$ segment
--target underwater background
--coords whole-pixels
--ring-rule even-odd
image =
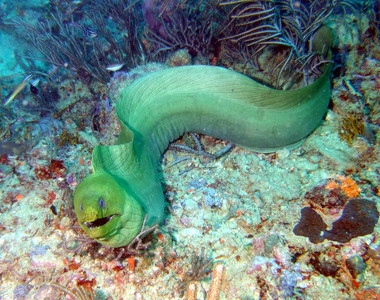
[[[379,1],[336,0],[298,1],[146,0],[20,1],[0,0],[0,199],[0,299],[380,299],[380,245],[379,228],[380,182],[379,165],[380,88]],[[162,159],[162,182],[167,203],[167,216],[163,224],[144,239],[151,246],[143,251],[132,252],[105,247],[88,238],[80,228],[73,209],[73,193],[82,179],[91,173],[91,154],[95,146],[115,144],[120,129],[114,107],[120,92],[138,78],[155,71],[187,65],[207,65],[224,67],[244,74],[274,88],[288,90],[308,85],[318,78],[329,63],[333,64],[331,101],[323,123],[296,150],[283,149],[267,154],[253,152],[214,138],[194,133],[186,134],[169,146]],[[313,41],[322,25],[327,25],[334,33],[331,49],[313,49]]]

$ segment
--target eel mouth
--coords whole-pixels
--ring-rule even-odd
[[[95,221],[89,222],[83,222],[84,225],[90,229],[97,228],[103,226],[113,219],[115,217],[119,216],[118,214],[114,214],[103,218],[96,219]]]

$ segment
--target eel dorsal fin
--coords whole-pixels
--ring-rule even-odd
[[[135,172],[137,167],[136,160],[136,156],[134,148],[134,133],[125,125],[121,121],[121,133],[119,137],[118,144],[105,146],[101,145],[96,146],[93,151],[92,158],[92,165],[94,172],[106,172],[119,177],[120,178],[125,178],[130,176]]]

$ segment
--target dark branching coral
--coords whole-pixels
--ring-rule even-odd
[[[116,61],[125,63],[130,67],[134,67],[145,61],[145,50],[140,42],[141,38],[142,24],[142,17],[140,0],[130,0],[126,1],[122,0],[97,0],[95,1],[91,1],[89,9],[90,13],[88,14],[93,23],[101,35],[108,43],[110,47],[110,51],[109,56],[112,56]],[[115,28],[115,32],[112,32],[110,28]]]
[[[148,0],[144,2],[144,17],[147,24],[147,28],[144,35],[147,43],[149,54],[153,60],[165,60],[167,54],[179,49],[187,49],[190,54],[194,57],[196,56],[203,63],[207,64],[214,55],[217,50],[217,38],[218,26],[223,18],[222,10],[218,6],[218,0],[204,1],[203,0],[173,1]]]
[[[34,25],[21,20],[10,22],[23,29],[23,34],[42,55],[39,59],[74,71],[87,81],[92,78],[103,83],[109,81],[110,76],[105,66],[115,63],[124,63],[131,68],[147,60],[164,61],[168,55],[179,49],[185,49],[202,63],[209,64],[223,52],[234,60],[239,59],[246,65],[258,66],[258,57],[266,51],[275,61],[269,71],[277,78],[275,86],[279,88],[286,82],[297,82],[301,80],[306,84],[321,74],[322,68],[329,60],[326,56],[327,49],[319,49],[315,47],[316,33],[321,26],[335,10],[350,11],[374,7],[373,1],[341,0],[296,1],[290,0],[267,0],[263,1],[251,0],[232,1],[228,0],[143,0],[101,0],[72,2],[51,0],[50,10]],[[28,52],[24,57],[36,59],[37,55]]]
[[[61,5],[52,9],[34,25],[22,20],[15,20],[8,23],[23,29],[23,34],[42,56],[32,53],[23,56],[26,58],[42,60],[56,66],[66,68],[74,71],[87,83],[91,78],[104,83],[109,81],[110,75],[106,67],[113,63],[125,63],[132,67],[136,66],[141,60],[142,48],[136,35],[139,22],[136,5],[137,1],[122,1],[99,0],[91,2],[89,6],[78,7],[66,6]],[[118,28],[118,32],[114,33],[109,29],[106,20],[113,20]],[[124,31],[128,33],[119,37],[119,33]],[[79,9],[88,13],[79,12]]]
[[[286,72],[293,82],[303,78],[304,84],[308,84],[312,78],[320,76],[321,72],[320,67],[330,61],[326,57],[323,49],[315,49],[313,43],[316,32],[337,7],[349,7],[355,9],[358,4],[354,1],[336,1],[332,0],[304,1],[283,0],[279,1],[271,0],[261,1],[253,0],[237,1],[223,0],[219,5],[231,7],[229,13],[230,21],[224,30],[225,36],[221,40],[232,42],[225,45],[230,53],[241,58],[246,65],[250,63],[258,67],[257,61],[258,55],[269,49],[272,54],[286,52],[271,71],[277,78],[275,86],[280,88],[280,81],[284,76]],[[296,75],[300,78],[291,78]]]
[[[101,49],[101,46],[97,39],[87,37],[81,28],[73,19],[71,16],[67,16],[56,10],[50,12],[50,19],[40,20],[37,24],[32,25],[22,20],[17,20],[12,23],[23,29],[27,38],[42,55],[42,58],[32,52],[24,57],[31,59],[38,59],[47,62],[56,66],[70,69],[75,71],[83,78],[87,81],[92,78],[102,82],[107,82],[109,79],[109,74],[100,61],[108,61]]]

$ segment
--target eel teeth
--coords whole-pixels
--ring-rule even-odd
[[[108,222],[114,217],[118,215],[114,214],[107,217],[96,219],[95,221],[89,222],[83,222],[84,225],[90,229],[99,227],[104,225]]]

